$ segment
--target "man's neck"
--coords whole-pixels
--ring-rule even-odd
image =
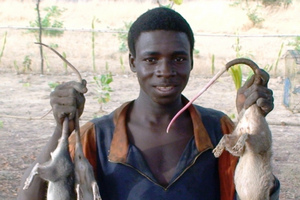
[[[146,100],[142,98],[137,98],[134,103],[133,107],[133,111],[138,111],[139,114],[141,114],[146,117],[157,118],[162,118],[162,117],[171,119],[183,106],[183,103],[181,98],[180,98],[173,102],[168,104],[159,104],[148,99],[149,100]]]

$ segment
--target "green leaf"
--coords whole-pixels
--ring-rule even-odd
[[[173,2],[177,5],[181,5],[183,2],[183,0],[173,0]]]
[[[31,84],[27,82],[28,83],[24,83],[23,86],[24,87],[30,87],[31,85]]]
[[[242,81],[242,70],[240,65],[234,65],[236,66],[232,66],[229,70],[229,74],[230,73],[234,82],[235,86],[237,90],[241,87]]]
[[[49,82],[48,85],[51,89],[53,92],[54,90],[59,84],[58,82]]]

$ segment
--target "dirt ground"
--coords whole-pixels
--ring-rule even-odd
[[[26,168],[31,164],[54,130],[54,121],[51,113],[43,119],[38,119],[50,110],[49,97],[51,90],[48,83],[77,80],[76,76],[69,71],[65,75],[61,62],[57,56],[48,51],[44,51],[48,58],[44,76],[39,74],[39,50],[34,44],[35,36],[24,31],[11,28],[0,28],[0,48],[3,36],[7,31],[7,40],[4,53],[0,63],[0,199],[6,200],[15,199],[21,176]],[[239,7],[230,6],[234,1],[213,0],[209,1],[203,0],[191,1],[186,0],[181,6],[175,7],[190,23],[196,35],[195,48],[201,52],[195,55],[194,66],[189,82],[183,94],[191,99],[207,82],[212,73],[212,56],[215,55],[215,64],[216,70],[237,55],[234,49],[237,40],[233,37],[205,36],[200,34],[239,34],[243,35],[300,34],[300,25],[299,1],[294,1],[293,5],[287,9],[282,8],[274,10],[267,8],[261,10],[265,20],[261,28],[253,27],[245,15],[245,11]],[[284,56],[281,55],[277,70],[272,69],[269,87],[274,91],[275,108],[267,117],[273,136],[273,159],[274,173],[279,179],[281,183],[281,189],[280,200],[300,199],[300,113],[293,113],[285,108],[282,104],[283,98],[283,83],[285,68]],[[155,6],[145,1],[108,1],[91,1],[91,3],[56,3],[60,8],[64,7],[68,8],[62,17],[66,28],[90,28],[90,23],[94,16],[101,19],[101,23],[97,24],[97,28],[119,28],[124,26],[124,21],[131,21],[144,11]],[[96,37],[96,63],[98,73],[102,72],[107,62],[113,74],[111,101],[103,106],[103,110],[108,113],[112,111],[123,103],[137,97],[138,93],[137,81],[135,75],[129,72],[127,64],[127,54],[117,52],[120,42],[114,33],[98,33]],[[81,121],[81,125],[96,116],[100,106],[95,98],[96,93],[93,77],[96,73],[92,72],[91,43],[91,34],[87,32],[78,32],[66,31],[62,37],[45,37],[43,41],[47,44],[58,44],[58,52],[65,52],[69,61],[78,68],[82,75],[88,82],[89,91],[86,95],[86,106]],[[283,53],[290,48],[287,44],[291,38],[275,37],[240,37],[241,51],[249,55],[262,67],[273,64],[277,58],[281,44],[284,44]],[[230,77],[226,74],[200,98],[195,103],[204,106],[220,110],[231,116],[236,116],[235,105],[235,89]],[[35,18],[33,1],[1,1],[0,9],[1,25],[14,26],[28,26],[28,22]],[[32,70],[22,74],[22,63],[27,55],[32,60],[31,66]],[[42,7],[50,6],[54,1],[44,0]],[[125,66],[119,65],[122,57]]]
[[[62,74],[50,75],[46,75],[42,76],[38,74],[17,75],[14,73],[1,73],[0,94],[0,100],[1,114],[0,119],[3,123],[3,127],[0,128],[0,199],[15,199],[20,179],[24,171],[33,161],[40,150],[51,135],[54,128],[54,121],[51,114],[47,115],[44,119],[29,119],[42,116],[50,110],[49,99],[49,94],[51,90],[47,83],[52,82],[66,80],[76,80],[76,76],[71,74],[67,76]],[[281,199],[285,200],[292,199],[300,199],[300,177],[299,173],[300,167],[300,156],[299,152],[300,132],[300,114],[294,114],[287,110],[281,105],[282,97],[282,91],[283,85],[282,80],[277,78],[270,81],[270,88],[274,90],[275,104],[275,109],[271,112],[267,118],[273,134],[273,146],[274,154],[273,159],[274,169],[274,173],[279,179],[281,183]],[[235,89],[229,77],[225,75],[195,103],[220,110],[230,115],[235,114],[234,101]],[[110,102],[104,105],[103,108],[107,113],[118,107],[123,102],[133,99],[137,96],[138,90],[136,77],[132,74],[123,74],[119,75],[115,74],[112,86],[113,90]],[[99,105],[93,97],[95,94],[94,85],[92,82],[92,74],[87,72],[82,72],[83,76],[88,82],[89,91],[86,95],[87,100],[85,110],[81,120],[81,124],[93,118]],[[209,79],[202,76],[193,75],[184,93],[189,99],[196,93],[197,89],[203,86]]]

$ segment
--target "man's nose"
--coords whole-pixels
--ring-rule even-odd
[[[175,76],[176,75],[176,71],[174,67],[173,65],[172,67],[172,62],[169,60],[162,60],[157,67],[156,71],[156,75],[159,76],[164,77],[168,77]]]

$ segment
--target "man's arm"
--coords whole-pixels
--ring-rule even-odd
[[[53,152],[57,145],[59,139],[61,135],[61,127],[57,126],[52,136],[45,146],[36,160],[25,172],[21,180],[21,183],[19,188],[17,200],[40,200],[45,199],[47,188],[47,182],[42,179],[38,176],[35,176],[28,189],[24,190],[23,191],[24,184],[32,169],[35,165],[37,163],[44,163],[50,160],[50,153]]]
[[[23,190],[24,184],[26,180],[36,163],[44,163],[50,160],[50,153],[54,151],[57,146],[59,138],[61,137],[62,131],[62,124],[65,116],[69,116],[69,132],[71,133],[74,129],[74,119],[75,113],[78,109],[80,115],[82,114],[84,107],[85,99],[83,93],[87,93],[86,82],[84,79],[83,83],[73,82],[68,82],[58,86],[56,88],[50,95],[50,103],[52,107],[54,117],[56,121],[56,127],[53,134],[48,142],[41,152],[38,156],[36,160],[25,172],[22,178],[18,193],[17,200],[34,200],[45,199],[47,188],[47,183],[38,176],[35,176],[28,189]]]
[[[270,196],[270,200],[279,200],[280,188],[280,184],[279,180],[275,177],[273,187],[271,190]],[[240,200],[240,199],[236,193],[236,200]]]
[[[274,184],[273,183],[273,188],[271,189],[270,200],[279,200],[280,188],[280,184],[279,180],[275,177]]]

